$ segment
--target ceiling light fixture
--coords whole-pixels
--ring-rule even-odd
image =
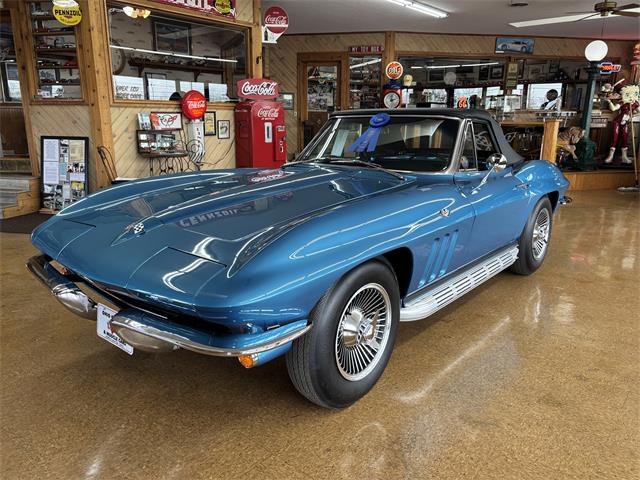
[[[386,0],[389,2],[430,16],[441,19],[448,17],[448,13],[444,11],[414,0]]]

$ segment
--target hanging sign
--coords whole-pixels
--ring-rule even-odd
[[[349,52],[351,53],[364,54],[381,53],[384,51],[384,47],[381,45],[358,45],[356,46],[349,46]]]
[[[611,75],[611,74],[620,72],[622,68],[622,64],[615,64],[611,62],[603,62],[598,65],[598,67],[601,75]]]
[[[397,79],[401,77],[403,73],[403,67],[398,61],[394,61],[389,63],[386,67],[385,72],[388,78],[393,80]]]
[[[277,97],[279,93],[278,88],[278,83],[272,80],[264,79],[245,79],[237,81],[237,88],[238,96],[243,98],[256,100],[273,99]]]
[[[236,0],[151,0],[158,3],[167,4],[198,11],[203,13],[227,17],[234,18],[236,13],[235,6]]]
[[[52,13],[56,20],[66,26],[74,26],[80,23],[82,19],[82,13],[79,5],[75,1],[71,0],[61,1],[63,0],[58,0],[53,3]]]
[[[285,33],[289,25],[289,18],[287,13],[281,6],[271,6],[265,11],[263,21],[263,43],[276,43],[279,37]]]
[[[203,117],[206,111],[207,105],[205,96],[200,92],[196,90],[191,90],[183,96],[181,102],[182,112],[189,120],[197,120]]]

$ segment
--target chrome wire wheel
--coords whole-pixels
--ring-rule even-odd
[[[376,283],[369,283],[357,290],[347,303],[337,328],[335,344],[335,358],[338,369],[343,378],[350,381],[357,381],[366,377],[376,366],[382,357],[390,335],[392,314],[390,298],[385,288]]]
[[[549,239],[551,222],[550,211],[543,207],[539,212],[536,218],[533,230],[532,241],[532,251],[534,259],[539,260],[544,256],[547,248]]]

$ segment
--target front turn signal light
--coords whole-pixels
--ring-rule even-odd
[[[255,366],[257,362],[258,356],[254,354],[250,355],[242,355],[238,357],[240,364],[246,368],[251,368]]]

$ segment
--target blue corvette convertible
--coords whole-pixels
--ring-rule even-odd
[[[568,182],[558,169],[548,161],[525,161],[510,148],[500,128],[487,113],[477,111],[409,109],[393,111],[353,111],[336,113],[295,161],[275,170],[244,169],[188,173],[137,180],[100,191],[68,207],[33,232],[32,242],[43,254],[29,259],[28,267],[70,311],[97,322],[97,334],[130,354],[135,350],[162,352],[181,348],[215,356],[238,357],[244,367],[254,367],[285,353],[290,378],[299,392],[315,404],[330,408],[345,408],[366,394],[380,377],[390,358],[399,322],[423,319],[507,268],[526,276],[541,266],[547,252],[554,211],[563,201]]]

